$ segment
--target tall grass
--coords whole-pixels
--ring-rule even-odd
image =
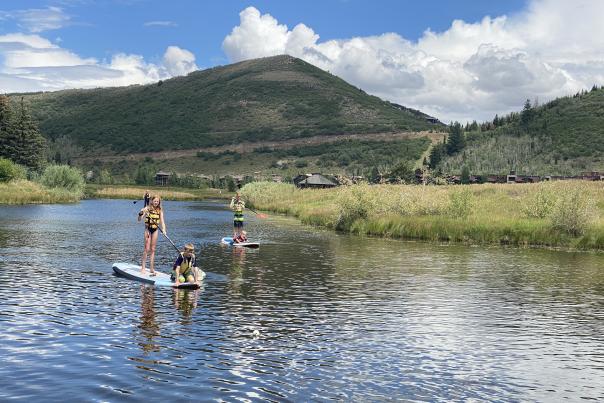
[[[305,223],[348,232],[402,238],[487,244],[504,244],[523,246],[546,246],[604,250],[604,187],[602,183],[578,181],[574,182],[556,182],[541,184],[489,184],[465,186],[361,185],[318,190],[298,189],[291,185],[264,182],[247,184],[242,190],[244,198],[254,207],[296,216]]]
[[[21,180],[12,181],[7,183],[0,183],[0,204],[30,204],[53,203],[74,203],[80,201],[80,195],[63,188],[48,188],[36,182],[21,179]]]
[[[156,187],[112,186],[108,186],[88,185],[86,191],[86,197],[91,198],[129,199],[142,199],[146,189],[148,189],[151,195],[159,195],[162,199],[171,200],[198,200],[210,198],[227,198],[231,197],[233,193],[218,189],[189,189],[185,192],[173,189],[174,188]]]

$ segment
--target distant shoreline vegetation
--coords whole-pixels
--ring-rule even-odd
[[[30,171],[25,167],[0,157],[0,204],[9,204],[13,205],[26,204],[57,203],[74,203],[80,201],[84,194],[84,178],[79,170],[65,165],[49,165],[40,173]]]
[[[229,199],[234,193],[223,189],[205,188],[160,187],[154,186],[113,185],[106,185],[88,184],[86,187],[86,198],[119,199],[142,200],[146,190],[149,190],[151,195],[158,195],[164,200],[176,200],[180,201],[193,200],[216,199]]]
[[[360,185],[317,190],[297,189],[293,185],[262,182],[248,183],[242,190],[244,198],[255,208],[295,216],[304,223],[356,234],[444,242],[562,248],[589,250],[604,250],[604,188],[597,182],[563,181],[533,184],[486,184],[466,186]]]

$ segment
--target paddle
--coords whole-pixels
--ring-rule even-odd
[[[158,226],[159,231],[161,232],[172,245],[177,251],[178,253],[182,255],[182,253],[180,250],[160,227]],[[197,284],[197,271],[198,270],[194,269],[193,270],[195,281]],[[184,260],[184,255],[183,258]]]
[[[249,207],[246,208],[253,212],[254,212],[258,218],[265,219],[269,217],[267,215],[263,213],[259,213],[257,212],[253,209]]]

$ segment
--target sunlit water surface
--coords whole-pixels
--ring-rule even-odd
[[[443,401],[571,401],[604,399],[604,256],[599,254],[440,245],[345,236],[301,226],[291,219],[272,216],[262,221],[249,216],[247,227],[252,239],[262,244],[256,251],[220,246],[219,239],[231,232],[231,215],[222,203],[164,202],[168,234],[178,245],[193,241],[200,250],[200,265],[208,275],[199,291],[156,289],[112,275],[113,261],[138,262],[142,251],[143,229],[135,220],[140,203],[123,200],[91,200],[72,205],[0,206],[0,400],[128,401],[245,400],[301,401],[315,400],[374,401],[392,400]],[[157,255],[159,269],[167,271],[176,253],[167,241],[160,238]]]

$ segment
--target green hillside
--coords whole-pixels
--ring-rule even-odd
[[[519,173],[542,175],[550,174],[569,175],[591,170],[604,171],[604,88],[593,87],[591,91],[584,91],[573,96],[559,98],[540,106],[533,106],[527,103],[521,112],[511,114],[479,125],[474,123],[466,126],[466,147],[456,154],[445,158],[438,167],[444,172],[458,174],[464,165],[470,169],[471,174],[489,174],[506,173],[510,170],[515,170]]]
[[[250,141],[277,140],[330,134],[429,130],[443,126],[429,123],[423,113],[386,102],[372,96],[336,77],[301,60],[288,56],[278,56],[246,61],[231,65],[212,68],[150,85],[26,94],[13,94],[12,97],[24,95],[43,134],[53,140],[66,136],[90,154],[132,153],[197,148],[230,144],[245,140]]]

